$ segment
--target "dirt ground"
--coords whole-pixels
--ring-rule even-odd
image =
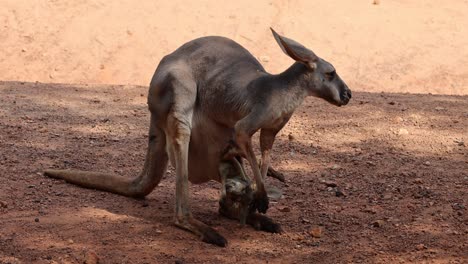
[[[317,99],[308,99],[277,139],[273,160],[275,167],[286,175],[286,185],[269,178],[268,182],[284,190],[284,198],[272,204],[268,214],[282,225],[287,233],[280,235],[259,232],[217,215],[218,183],[191,186],[193,213],[220,231],[230,241],[228,248],[220,248],[200,242],[196,237],[173,226],[174,176],[172,168],[160,185],[143,201],[80,188],[40,175],[45,168],[70,168],[113,172],[126,176],[135,175],[143,165],[149,118],[145,103],[146,86],[88,86],[9,82],[1,82],[0,87],[0,124],[2,131],[0,138],[2,176],[0,180],[0,201],[5,203],[0,210],[0,261],[4,263],[80,263],[85,253],[92,250],[106,263],[173,263],[177,260],[187,263],[396,263],[405,262],[438,263],[467,263],[468,214],[467,210],[468,154],[466,147],[468,108],[467,96],[356,93],[349,106],[338,108]]]
[[[149,1],[56,1],[0,0],[0,201],[0,263],[82,263],[96,256],[104,263],[468,263],[468,66],[468,1],[380,0],[377,6],[370,1],[246,1]],[[195,236],[173,226],[174,172],[172,166],[159,186],[144,201],[81,188],[42,176],[45,168],[69,168],[116,173],[125,177],[136,175],[143,166],[149,120],[146,103],[147,85],[159,60],[186,41],[203,35],[224,35],[246,46],[273,73],[283,70],[292,63],[279,49],[268,31],[269,26],[303,43],[334,64],[354,93],[349,105],[338,108],[318,99],[308,98],[277,137],[272,158],[273,167],[285,174],[286,184],[270,178],[266,181],[284,191],[283,199],[271,203],[268,215],[283,225],[284,235],[259,232],[217,215],[219,184],[214,182],[191,186],[192,210],[195,216],[217,229],[229,242],[229,247],[221,248],[203,243]]]

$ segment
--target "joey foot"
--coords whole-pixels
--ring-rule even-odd
[[[268,217],[264,215],[256,213],[254,208],[243,208],[244,204],[240,203],[237,201],[230,199],[233,197],[223,197],[219,202],[219,212],[221,215],[231,219],[240,220],[244,217],[243,213],[244,209],[248,210],[246,217],[246,223],[254,228],[254,229],[271,233],[282,233],[283,231],[280,225]]]
[[[213,244],[221,247],[225,247],[228,243],[227,240],[216,231],[212,228],[200,221],[195,219],[189,216],[182,219],[176,219],[175,224],[179,228],[187,230],[200,236],[201,240],[206,243]]]

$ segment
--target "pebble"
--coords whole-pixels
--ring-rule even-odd
[[[259,58],[261,62],[269,62],[270,60],[271,59],[267,56],[260,56]]]
[[[289,207],[285,206],[284,207],[280,207],[279,206],[278,211],[283,212],[290,212],[291,211]]]
[[[314,227],[310,229],[309,232],[310,235],[315,238],[321,238],[322,236],[322,228],[320,227]]]
[[[335,196],[338,197],[342,197],[346,196],[345,193],[338,189],[335,191]]]
[[[8,203],[4,201],[0,201],[0,207],[3,208],[7,208],[8,207]]]
[[[289,141],[294,141],[295,140],[295,136],[294,135],[290,133],[288,136]]]
[[[85,253],[85,257],[83,263],[86,264],[98,264],[99,262],[99,258],[95,252],[93,251],[89,251]]]
[[[373,222],[372,221],[372,226],[375,227],[382,227],[385,223],[385,221],[380,219],[378,220],[377,220]]]
[[[420,244],[416,245],[416,250],[420,251],[421,250],[426,249],[426,246],[423,244]]]
[[[409,133],[407,129],[401,128],[400,128],[397,133],[399,135],[408,135]]]
[[[453,205],[452,203],[452,208],[455,210],[461,210],[465,209],[465,206],[463,204],[455,203]]]
[[[337,183],[333,181],[327,180],[323,180],[320,182],[328,187],[337,187]]]
[[[420,178],[415,178],[417,179],[414,179],[413,183],[418,184],[422,184],[423,182],[424,181]]]
[[[34,220],[35,222],[39,222],[39,218],[35,218]]]

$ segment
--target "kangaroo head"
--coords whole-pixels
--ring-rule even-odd
[[[341,78],[340,78],[332,64],[319,57],[313,52],[294,40],[281,36],[271,29],[276,40],[283,52],[296,61],[303,64],[307,67],[307,72],[302,76],[304,79],[301,83],[310,95],[321,98],[335,105],[339,106],[346,105],[351,98],[351,91]]]

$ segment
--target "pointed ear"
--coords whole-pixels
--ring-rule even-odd
[[[297,61],[305,64],[313,69],[315,67],[312,67],[318,59],[318,58],[313,52],[294,40],[281,36],[274,30],[270,28],[276,41],[283,51],[283,52],[289,56],[293,59]]]

